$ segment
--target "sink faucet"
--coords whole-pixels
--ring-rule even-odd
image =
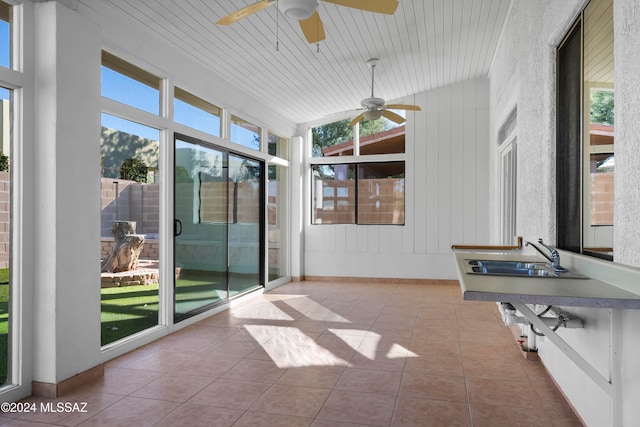
[[[548,255],[542,251],[539,247],[531,242],[527,241],[525,243],[526,246],[531,246],[535,249],[548,260],[551,262],[555,271],[565,271],[565,269],[560,266],[560,255],[557,250],[553,247],[544,243],[542,238],[538,238],[538,243],[544,247],[549,251],[550,255]]]

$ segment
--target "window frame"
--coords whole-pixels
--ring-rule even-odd
[[[310,165],[310,196],[309,200],[310,212],[310,225],[354,225],[377,226],[402,226],[406,225],[406,163],[405,159],[394,159],[390,160],[366,156],[367,158],[360,161],[355,161],[351,158],[350,161],[328,162],[326,161],[322,162],[318,161],[314,162]],[[377,164],[390,164],[393,163],[402,164],[404,185],[403,196],[403,210],[402,215],[403,221],[396,223],[391,222],[379,223],[366,222],[360,221],[360,213],[362,207],[360,201],[360,183],[361,179],[359,176],[361,167],[366,165]],[[354,183],[353,208],[353,222],[341,222],[321,223],[315,222],[314,213],[315,192],[313,187],[315,182],[313,175],[314,167],[324,165],[330,166],[343,165],[347,165],[353,167],[354,175],[353,179]],[[326,160],[334,158],[327,157],[322,159]]]

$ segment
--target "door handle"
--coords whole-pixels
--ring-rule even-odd
[[[174,236],[180,236],[182,232],[182,223],[180,220],[176,219],[174,219]]]

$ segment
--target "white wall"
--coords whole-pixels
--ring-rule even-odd
[[[491,118],[490,123],[491,140],[495,142],[497,131],[515,106],[518,112],[518,209],[517,233],[530,240],[542,237],[551,242],[555,241],[555,68],[555,49],[587,0],[549,0],[534,2],[514,0],[511,14],[490,73]],[[640,370],[637,356],[640,352],[640,310],[613,310],[566,307],[569,311],[581,316],[585,322],[585,329],[560,331],[560,335],[606,378],[611,377],[617,397],[611,399],[551,343],[543,340],[539,347],[542,360],[585,422],[590,426],[635,425],[640,417]],[[640,204],[640,148],[640,79],[640,60],[637,53],[640,49],[640,31],[637,26],[640,16],[640,4],[635,0],[614,0],[615,52],[616,136],[615,217],[614,251],[616,262],[636,267],[640,266],[640,244],[637,215]],[[492,191],[491,218],[497,218],[497,168],[492,166]],[[499,229],[496,219],[492,223],[492,238],[497,239]],[[492,144],[491,163],[496,166],[497,152]]]
[[[454,279],[456,275],[450,248],[453,243],[485,243],[488,239],[489,204],[488,107],[488,80],[477,79],[415,95],[413,102],[422,107],[423,111],[407,115],[406,129],[405,226],[345,225],[311,225],[308,217],[304,226],[304,244],[303,269],[306,276],[364,277],[424,279]]]
[[[37,145],[34,171],[36,175],[36,209],[40,214],[36,217],[35,288],[35,352],[34,381],[55,383],[97,365],[100,342],[100,309],[98,247],[90,243],[99,241],[99,218],[95,215],[99,206],[99,84],[100,41],[98,27],[56,2],[36,5],[36,80],[35,84],[36,108],[35,141],[24,141]]]

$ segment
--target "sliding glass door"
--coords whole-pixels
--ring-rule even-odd
[[[262,204],[264,183],[262,162],[230,153],[226,150],[187,137],[175,137],[175,205],[174,209],[175,225],[175,317],[176,321],[205,310],[231,297],[261,286],[263,282],[263,213]]]
[[[236,155],[229,155],[229,189],[232,198],[229,213],[232,217],[229,222],[229,276],[229,291],[232,296],[252,289],[261,285],[262,259],[261,242],[263,218],[263,211],[261,202],[263,198],[263,170],[261,162]]]

